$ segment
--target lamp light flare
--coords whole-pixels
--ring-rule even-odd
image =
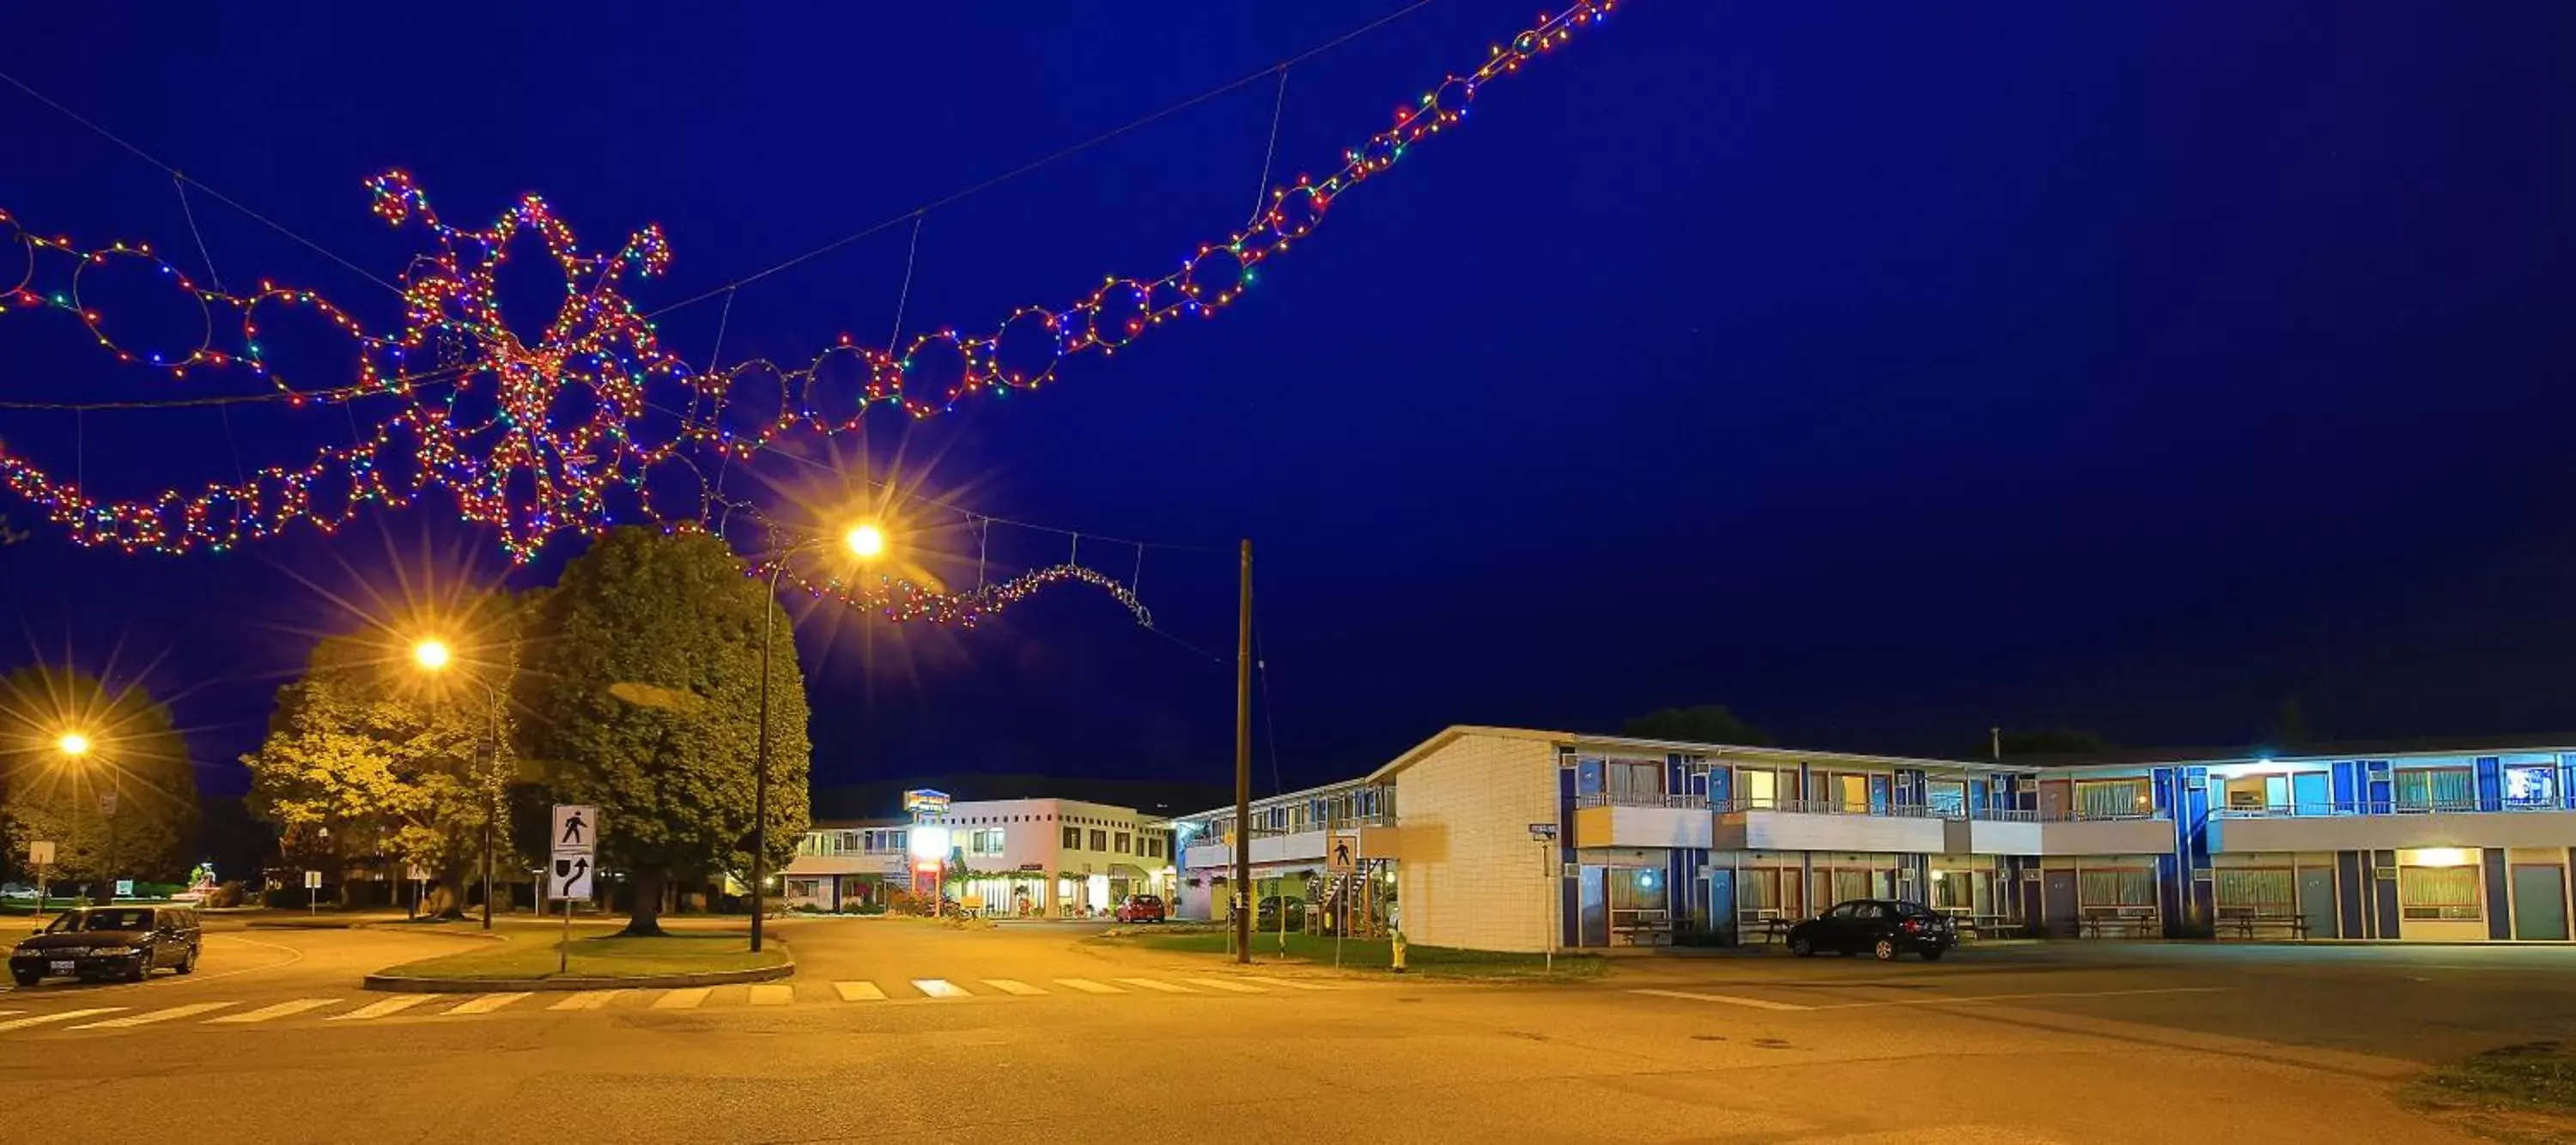
[[[65,732],[56,741],[56,747],[63,755],[74,757],[81,757],[87,755],[93,747],[93,741],[85,734],[78,732]]]
[[[444,670],[452,661],[452,652],[449,646],[441,640],[429,639],[417,643],[413,650],[413,661],[424,670],[434,672]]]
[[[886,538],[882,528],[872,523],[861,523],[850,528],[844,537],[845,546],[853,554],[863,559],[871,559],[882,555],[886,547]]]

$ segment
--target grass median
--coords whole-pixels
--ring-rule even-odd
[[[2576,1140],[2576,1047],[2554,1041],[2506,1046],[2433,1070],[2408,1085],[2402,1095],[2408,1104],[2483,1136],[2506,1142],[2561,1142]]]
[[[1558,953],[1552,974],[1543,955],[1469,950],[1408,944],[1406,948],[1406,972],[1427,977],[1546,980],[1592,978],[1602,974],[1607,962],[1598,955]],[[1255,933],[1251,949],[1256,961],[1288,960],[1331,966],[1336,962],[1336,938],[1292,932],[1283,937],[1275,933]],[[1222,956],[1230,954],[1230,934],[1221,931],[1172,934],[1124,933],[1100,940],[1148,950]],[[1340,940],[1339,965],[1344,969],[1392,971],[1392,944],[1384,939],[1349,938]]]
[[[378,973],[390,976],[450,979],[464,981],[574,977],[631,977],[752,970],[786,964],[786,950],[773,939],[770,948],[756,954],[748,950],[746,934],[677,932],[657,937],[623,937],[614,926],[574,927],[564,970],[558,970],[563,933],[557,925],[507,925],[493,931],[502,941],[478,941],[464,951],[386,968]]]

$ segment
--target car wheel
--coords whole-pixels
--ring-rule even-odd
[[[1922,958],[1926,961],[1937,961],[1943,956],[1946,948],[1936,945],[1926,947],[1920,952]]]
[[[1880,961],[1892,961],[1897,955],[1898,951],[1895,943],[1890,939],[1881,938],[1877,941],[1872,949],[1874,956]]]
[[[127,972],[125,977],[128,982],[141,982],[150,974],[152,960],[151,955],[147,952],[135,957],[131,967]]]
[[[18,986],[25,987],[33,987],[41,981],[41,973],[26,971],[12,971],[12,977]]]
[[[1815,950],[1812,941],[1807,935],[1792,935],[1788,943],[1790,951],[1797,957],[1813,957]]]
[[[174,968],[174,973],[181,975],[187,975],[193,973],[198,955],[196,948],[192,947],[183,953],[181,960]]]

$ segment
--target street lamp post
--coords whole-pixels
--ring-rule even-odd
[[[777,589],[789,559],[798,553],[826,542],[826,538],[813,535],[795,543],[774,557],[764,607],[755,767],[755,818],[752,854],[750,949],[755,953],[763,950],[766,900],[767,799],[770,758],[770,700]],[[881,556],[886,546],[885,532],[873,523],[860,523],[850,528],[841,539],[845,547],[863,562]]]
[[[483,895],[480,927],[488,932],[492,927],[492,901],[494,893],[494,848],[493,825],[498,815],[497,794],[489,783],[485,785],[486,817],[482,832],[482,873]],[[487,694],[487,723],[484,747],[487,770],[497,771],[500,697],[499,691],[487,680],[478,678],[476,682]],[[453,652],[443,640],[425,639],[414,646],[413,657],[416,665],[425,672],[440,673],[449,667],[453,659]]]
[[[112,788],[98,798],[106,841],[105,851],[101,860],[103,888],[107,902],[113,903],[115,881],[113,873],[117,841],[115,811],[122,794],[121,772],[109,764]],[[76,762],[86,763],[96,745],[90,736],[80,731],[68,731],[58,737],[55,746],[62,755]]]

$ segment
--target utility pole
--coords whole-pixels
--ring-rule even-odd
[[[1250,694],[1252,663],[1252,543],[1248,538],[1241,541],[1240,588],[1236,691],[1235,781],[1236,789],[1235,841],[1232,845],[1235,943],[1238,964],[1251,963],[1249,943],[1253,918],[1249,850],[1253,836],[1249,815],[1251,776]]]

